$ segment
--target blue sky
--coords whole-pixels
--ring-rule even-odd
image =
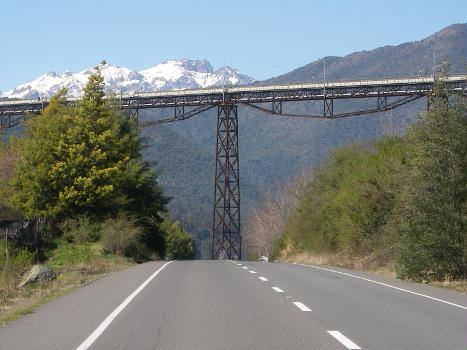
[[[227,64],[259,80],[283,74],[320,58],[332,55],[343,56],[356,51],[368,50],[385,45],[395,45],[408,41],[420,40],[451,24],[467,22],[467,0],[372,0],[368,1],[352,0],[281,0],[179,1],[175,0],[153,1],[88,0],[78,1],[5,1],[0,3],[0,90],[5,91],[18,85],[32,80],[49,71],[61,72],[68,70],[75,72],[96,65],[104,59],[110,63],[136,70],[146,69],[168,59],[192,58],[197,59],[207,58],[216,69]]]

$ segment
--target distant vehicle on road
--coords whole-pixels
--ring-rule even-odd
[[[263,256],[265,255],[261,256],[260,255],[259,261],[266,262],[268,262],[269,261],[268,256]]]

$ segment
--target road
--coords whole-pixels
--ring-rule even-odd
[[[357,349],[466,349],[466,321],[467,311],[465,294],[396,280],[371,274],[336,268],[318,266],[276,263],[240,262],[226,261],[194,261],[150,262],[115,273],[40,307],[36,311],[0,328],[0,349],[94,349]]]

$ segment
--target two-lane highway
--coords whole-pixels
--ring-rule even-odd
[[[39,308],[34,314],[28,315],[0,329],[0,349],[272,349],[466,349],[465,333],[467,312],[465,295],[457,293],[342,269],[290,264],[226,261],[194,261],[154,262],[141,265],[113,274]]]

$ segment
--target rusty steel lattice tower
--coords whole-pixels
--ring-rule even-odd
[[[227,103],[223,103],[218,106],[217,118],[216,157],[214,184],[214,198],[211,255],[211,259],[241,259],[240,211],[239,157],[238,152],[238,119],[237,106]]]

